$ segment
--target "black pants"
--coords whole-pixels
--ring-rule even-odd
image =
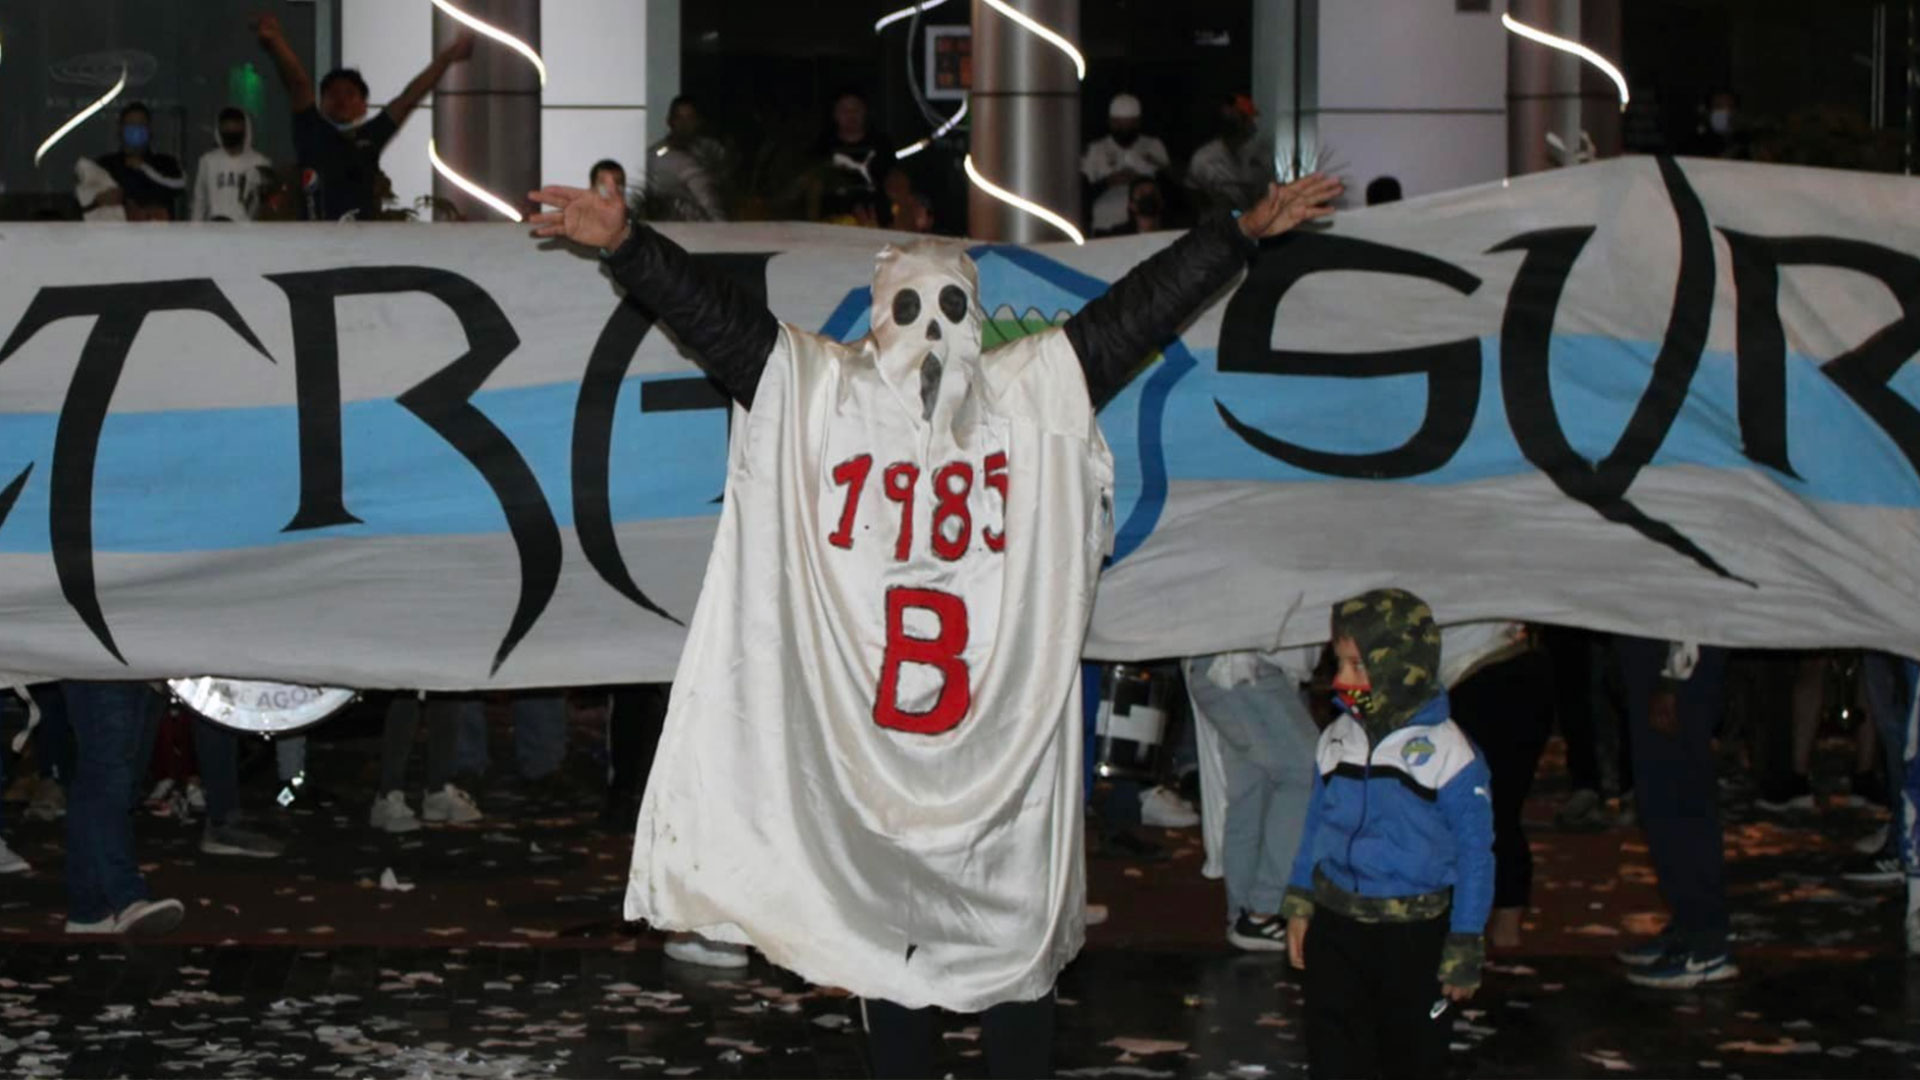
[[[1052,993],[1034,1001],[1002,1003],[980,1014],[983,1046],[990,1078],[1034,1078],[1051,1076],[1054,1023],[1054,998]],[[866,999],[863,1004],[871,1058],[872,1074],[877,1080],[913,1080],[935,1076],[935,1009],[911,1009],[879,999]]]
[[[637,802],[644,790],[662,731],[669,701],[670,683],[624,685],[613,688],[607,723],[608,761],[609,766],[608,787],[610,802]]]
[[[1554,721],[1555,665],[1545,652],[1531,650],[1475,673],[1450,692],[1453,719],[1465,730],[1481,751],[1490,770],[1496,868],[1495,906],[1503,908],[1528,906],[1534,862],[1522,822],[1522,810]]]
[[[1435,1003],[1443,999],[1437,971],[1447,931],[1446,917],[1414,923],[1362,923],[1322,908],[1313,914],[1304,946],[1305,1026],[1312,1080],[1346,1080],[1382,1078],[1433,1080],[1447,1076],[1448,1041],[1456,1011],[1451,1005],[1436,1018],[1432,1014]]]
[[[1702,647],[1694,674],[1676,690],[1677,732],[1656,733],[1649,723],[1649,706],[1669,651],[1666,642],[1620,637],[1615,645],[1627,691],[1636,778],[1638,812],[1662,895],[1673,913],[1671,926],[1695,952],[1708,954],[1724,950],[1730,928],[1725,888],[1723,839],[1712,737],[1724,704],[1727,650]]]

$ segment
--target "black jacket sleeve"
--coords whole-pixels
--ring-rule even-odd
[[[1240,271],[1258,246],[1241,232],[1236,219],[1224,216],[1195,228],[1130,271],[1100,297],[1091,301],[1064,324],[1064,330],[1082,365],[1094,409],[1100,409],[1127,385],[1147,359],[1175,336],[1180,326]]]
[[[604,259],[615,280],[627,290],[629,297],[666,326],[693,354],[702,369],[742,406],[751,409],[754,393],[779,334],[779,324],[766,305],[729,280],[700,267],[684,249],[646,225],[635,222],[628,241]]]

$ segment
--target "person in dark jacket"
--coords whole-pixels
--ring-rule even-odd
[[[1094,410],[1113,398],[1182,324],[1241,272],[1261,240],[1332,212],[1327,204],[1342,191],[1338,180],[1315,176],[1269,192],[1263,200],[1237,219],[1224,216],[1195,229],[1137,267],[1067,321],[1059,331],[1078,366]],[[623,202],[581,189],[549,187],[530,196],[555,210],[534,217],[536,237],[560,236],[603,251],[607,266],[629,297],[665,325],[737,404],[750,411],[784,331],[764,301],[697,264],[684,250],[643,224],[631,223]],[[1051,1076],[1052,993],[1034,999],[989,1001],[981,1023],[988,1070],[992,1076]],[[933,1076],[933,1011],[869,997],[864,1004],[875,1076]],[[931,417],[946,364],[978,364],[981,357],[964,352],[944,353],[944,363],[929,353],[916,364],[918,385]],[[959,321],[978,300],[956,286],[936,294],[948,320]],[[904,287],[891,295],[877,292],[876,306],[919,313],[919,295]],[[868,354],[878,366],[915,353],[877,345]],[[777,411],[785,369],[776,369],[768,384]],[[932,327],[925,341],[944,350],[951,344]],[[1023,942],[982,943],[980,947],[1020,949]],[[881,256],[882,271],[898,252]],[[852,348],[835,343],[808,348]],[[830,623],[824,632],[842,632]]]
[[[1317,749],[1313,795],[1285,901],[1291,964],[1305,972],[1306,1024],[1310,1074],[1317,1078],[1445,1076],[1451,1003],[1467,1000],[1477,991],[1484,954],[1483,933],[1494,895],[1493,821],[1489,770],[1467,735],[1449,717],[1449,699],[1439,679],[1441,636],[1428,605],[1404,589],[1381,589],[1344,601],[1334,608],[1332,634],[1339,670],[1332,685],[1340,715],[1323,732]]]

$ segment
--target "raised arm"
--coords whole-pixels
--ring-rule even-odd
[[[583,189],[551,186],[529,194],[531,200],[556,209],[534,215],[535,237],[564,237],[582,245],[600,248],[616,281],[691,351],[703,370],[743,407],[751,408],[754,392],[779,335],[779,324],[765,304],[728,279],[705,269],[682,248],[645,225],[630,223],[624,201]]]
[[[463,31],[448,47],[436,55],[430,64],[417,75],[386,107],[385,112],[396,128],[401,125],[420,102],[433,88],[453,64],[465,61],[471,56],[475,41],[472,31]]]
[[[314,87],[310,75],[285,38],[277,17],[270,15],[261,15],[255,25],[259,40],[272,59],[291,101],[291,110],[297,114],[315,105]]]
[[[1194,229],[1123,276],[1105,294],[1088,303],[1064,325],[1065,332],[1081,362],[1094,408],[1100,409],[1127,385],[1151,355],[1173,338],[1182,324],[1242,270],[1261,239],[1276,236],[1301,223],[1333,213],[1327,203],[1344,190],[1338,180],[1316,174],[1284,187],[1273,185],[1265,199],[1238,218],[1220,217]]]

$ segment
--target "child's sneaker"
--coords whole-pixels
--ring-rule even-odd
[[[388,792],[374,801],[369,817],[369,826],[391,833],[406,833],[418,830],[421,826],[419,819],[408,805],[402,792],[396,790]]]
[[[1637,967],[1627,974],[1628,981],[1639,986],[1662,989],[1690,989],[1712,983],[1727,981],[1738,977],[1739,970],[1725,950],[1709,954],[1688,951],[1676,952],[1655,963]]]
[[[1241,949],[1251,951],[1284,951],[1288,948],[1286,920],[1277,916],[1257,920],[1248,912],[1242,911],[1229,929],[1227,936],[1230,943]]]
[[[28,861],[8,847],[3,840],[0,840],[0,875],[26,873],[30,871],[31,867]]]
[[[448,782],[441,790],[429,793],[423,799],[421,818],[428,822],[444,822],[454,824],[465,824],[480,820],[484,816],[468,793]]]

